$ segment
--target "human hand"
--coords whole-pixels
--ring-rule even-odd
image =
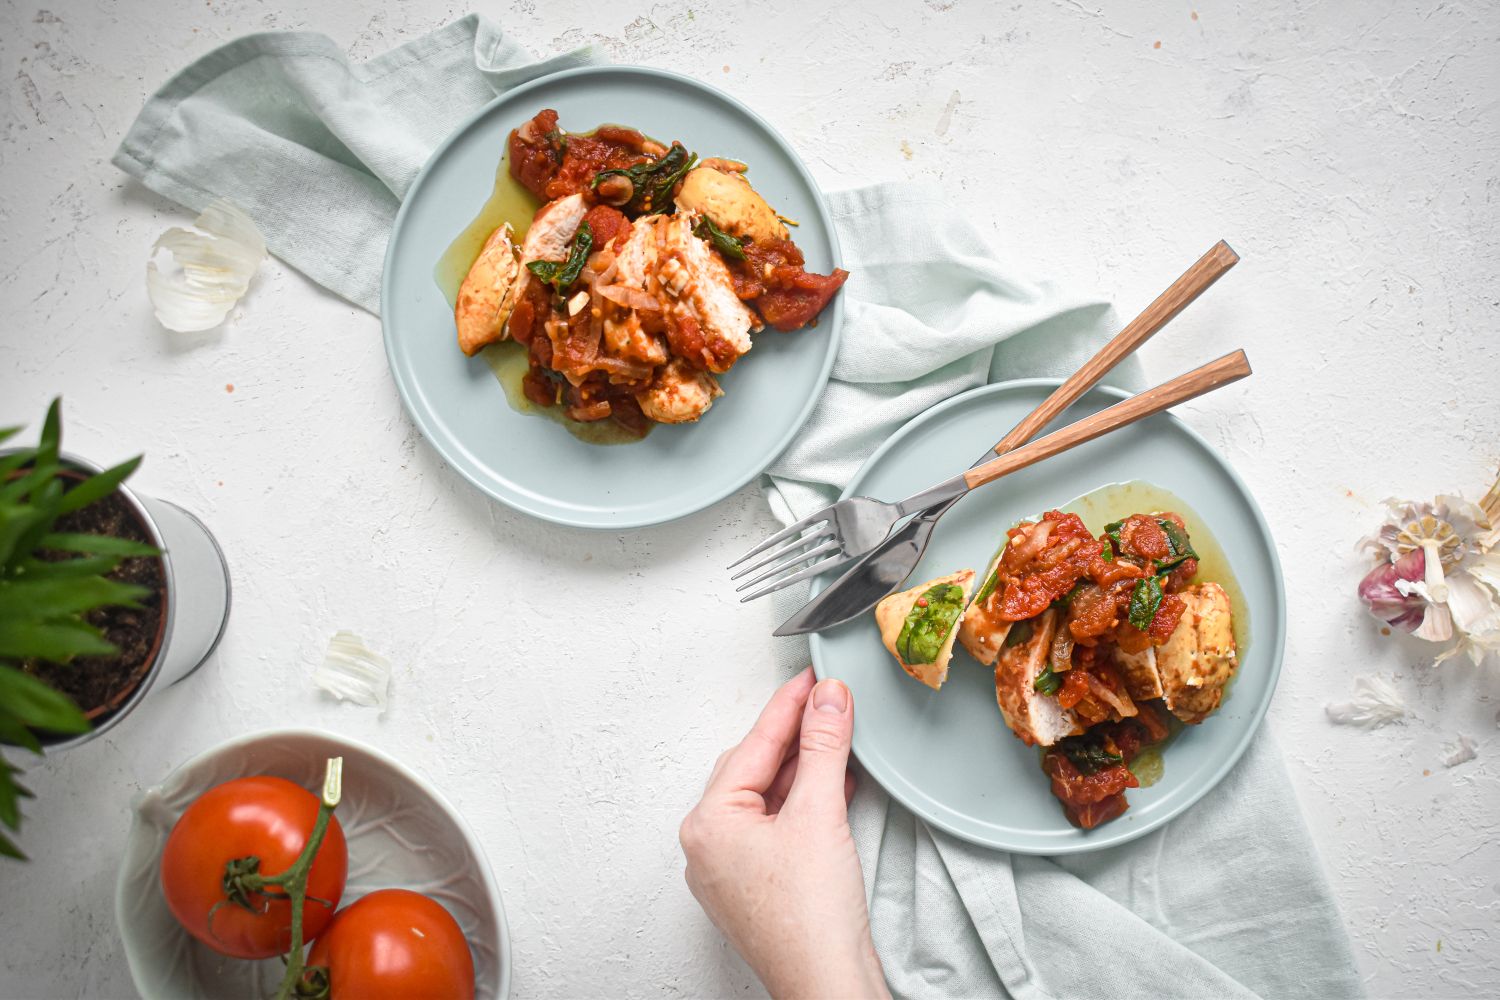
[[[689,887],[715,925],[753,969],[773,997],[889,997],[872,940],[860,864],[848,825],[847,808],[855,784],[847,768],[853,724],[852,696],[841,682],[829,679],[815,685],[810,667],[777,690],[744,740],[718,758],[700,803],[688,814],[680,829]]]

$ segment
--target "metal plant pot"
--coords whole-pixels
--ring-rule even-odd
[[[110,730],[127,716],[154,690],[163,689],[187,677],[205,662],[217,646],[227,623],[231,599],[230,579],[222,551],[208,528],[194,515],[175,504],[136,493],[123,484],[117,490],[152,544],[162,552],[163,584],[161,622],[149,661],[136,685],[120,692],[111,702],[88,713],[95,726],[91,731],[71,737],[43,741],[50,753],[91,740]],[[75,455],[62,453],[63,466],[91,476],[102,468]]]

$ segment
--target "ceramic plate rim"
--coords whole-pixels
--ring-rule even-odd
[[[382,266],[380,308],[383,341],[388,367],[407,415],[442,460],[484,494],[520,512],[542,520],[571,527],[608,531],[640,528],[673,522],[714,506],[747,485],[774,463],[803,429],[825,390],[841,343],[845,296],[837,294],[819,324],[820,332],[826,329],[824,355],[815,385],[785,433],[762,456],[755,459],[730,484],[684,505],[672,506],[658,515],[604,521],[569,515],[566,507],[541,505],[519,491],[507,492],[481,474],[454,454],[462,443],[438,432],[432,414],[416,404],[409,374],[398,364],[389,321],[392,265],[409,209],[437,163],[447,155],[452,146],[495,107],[564,80],[591,75],[623,74],[657,78],[696,90],[726,104],[764,130],[784,154],[811,195],[828,238],[832,267],[843,267],[842,249],[824,193],[793,146],[761,115],[735,97],[703,81],[673,71],[628,64],[608,64],[577,67],[548,74],[502,92],[466,118],[447,135],[428,158],[403,197],[394,220]]]
[[[1283,663],[1287,618],[1286,595],[1281,564],[1270,528],[1256,500],[1237,472],[1201,435],[1172,413],[1160,413],[1206,453],[1241,494],[1254,516],[1258,532],[1270,542],[1267,551],[1275,595],[1275,634],[1272,640],[1269,681],[1225,760],[1195,789],[1189,790],[1182,800],[1139,826],[1112,825],[1086,839],[1050,849],[1005,840],[1004,835],[987,837],[930,813],[921,802],[907,795],[905,786],[896,787],[867,765],[861,747],[869,744],[869,735],[862,736],[856,723],[851,749],[865,770],[890,796],[923,821],[957,838],[982,847],[1025,855],[1056,856],[1087,853],[1125,844],[1156,830],[1185,812],[1222,781],[1240,760],[1264,720],[1278,684]],[[840,500],[852,496],[866,477],[901,440],[944,412],[983,397],[1035,388],[1056,388],[1063,380],[1048,378],[1021,378],[986,384],[948,398],[909,419],[870,455],[840,494]],[[825,676],[821,635],[813,632],[808,639],[815,675],[820,679]],[[1102,383],[1091,390],[1121,400],[1132,394]],[[811,589],[810,597],[821,591],[824,580],[820,577]]]
[[[479,840],[466,820],[447,797],[435,784],[398,760],[373,745],[338,733],[305,727],[284,727],[266,729],[233,737],[205,748],[175,767],[170,768],[156,780],[145,786],[142,791],[163,785],[176,775],[201,764],[217,755],[271,739],[314,738],[349,747],[374,758],[429,795],[446,814],[481,863],[481,879],[495,907],[499,944],[500,979],[496,997],[504,1000],[510,996],[512,956],[511,939],[501,891],[494,877],[492,865]],[[128,916],[124,909],[124,898],[129,888],[130,870],[123,864],[115,882],[114,916],[118,927],[123,926]],[[122,932],[122,947],[133,984],[140,983],[135,952],[124,943]],[[130,822],[126,837],[127,845],[137,822],[136,810],[132,805]]]

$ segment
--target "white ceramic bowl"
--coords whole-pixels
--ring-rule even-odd
[[[159,859],[168,834],[186,807],[207,789],[241,776],[269,775],[285,778],[314,791],[320,789],[326,758],[344,757],[342,800],[336,814],[346,834],[349,853],[348,879],[342,906],[380,888],[399,887],[422,892],[441,902],[461,925],[473,951],[478,999],[503,1000],[509,995],[510,963],[509,939],[500,894],[480,845],[460,815],[426,780],[379,751],[346,738],[309,730],[275,730],[237,738],[204,752],[137,797],[117,887],[116,916],[134,983],[144,998],[239,998],[271,995],[282,973],[281,960],[245,961],[220,956],[188,935],[170,914],[160,886]]]

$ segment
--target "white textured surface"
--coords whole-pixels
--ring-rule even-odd
[[[445,789],[485,841],[512,920],[518,996],[732,994],[754,983],[700,914],[681,882],[675,830],[715,754],[744,728],[770,688],[769,607],[735,605],[718,567],[772,525],[754,489],[679,524],[615,537],[542,525],[488,502],[438,463],[404,418],[386,369],[377,322],[272,261],[224,331],[185,338],[157,328],[144,295],[144,256],[159,230],[188,216],[116,174],[106,161],[146,94],[193,57],[248,30],[322,30],[366,57],[465,12],[440,2],[159,0],[115,3],[32,0],[0,8],[0,423],[38,420],[51,393],[65,394],[68,447],[106,462],[147,450],[137,486],[202,514],[227,548],[235,583],[235,614],[216,662],[96,743],[35,767],[25,840],[34,862],[0,867],[0,992],[21,996],[130,995],[109,904],[131,794],[214,741],[276,721],[327,727],[381,745]],[[1426,649],[1382,638],[1354,603],[1355,540],[1374,524],[1379,497],[1481,489],[1496,467],[1500,241],[1500,10],[1480,3],[1145,5],[1101,12],[1094,3],[869,5],[847,25],[795,3],[721,13],[687,1],[588,7],[527,1],[487,9],[538,52],[594,41],[613,59],[676,68],[728,88],[779,124],[827,187],[880,177],[931,176],[945,181],[1032,271],[1103,291],[1132,313],[1220,235],[1234,243],[1245,262],[1144,354],[1149,374],[1162,377],[1243,344],[1258,369],[1251,382],[1189,408],[1186,419],[1221,445],[1257,493],[1282,547],[1292,611],[1288,666],[1271,713],[1374,995],[1476,995],[1500,993],[1500,670],[1426,669]],[[318,695],[309,676],[334,630],[355,629],[397,665],[386,717]],[[1415,716],[1371,733],[1328,725],[1323,708],[1368,672],[1393,676]],[[1476,740],[1478,759],[1447,769],[1439,762],[1459,733]]]

